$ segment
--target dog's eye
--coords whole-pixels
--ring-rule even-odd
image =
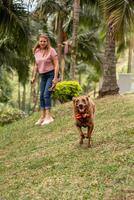
[[[86,103],[85,99],[82,99],[82,101],[85,105]]]
[[[80,103],[79,102],[78,98],[76,101],[76,104]]]

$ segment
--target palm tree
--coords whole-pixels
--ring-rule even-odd
[[[26,56],[26,54],[24,58],[22,55],[21,55],[15,50],[16,46],[17,46],[15,41],[11,37],[7,37],[2,40],[0,40],[0,68],[4,68],[8,73],[8,74],[13,72],[15,70],[17,72],[18,76],[18,104],[20,109],[21,107],[21,101],[20,88],[20,84],[21,82],[24,89],[25,87],[25,85],[28,80],[29,74],[29,60]],[[4,80],[0,80],[0,82],[2,81]],[[22,96],[24,97],[24,95]],[[22,98],[24,99],[26,98]]]
[[[15,38],[19,44],[21,51],[23,50],[21,49],[25,49],[26,52],[26,46],[28,43],[29,36],[27,16],[28,13],[27,13],[26,9],[22,3],[22,1],[20,0],[15,1],[11,0],[0,0],[0,37],[1,39],[6,36],[11,36]]]
[[[26,57],[24,57],[18,53],[15,49],[17,46],[16,42],[15,42],[14,38],[8,37],[3,38],[5,39],[0,40],[0,67],[4,65],[8,70],[9,71],[16,70],[18,74],[20,82],[25,82],[27,79],[28,78],[29,66],[28,67],[29,61],[28,56]]]
[[[74,0],[73,5],[73,26],[72,41],[72,45],[71,60],[70,75],[71,79],[75,79],[76,62],[77,46],[77,36],[79,23],[80,7],[80,0]]]
[[[118,94],[119,92],[119,88],[117,84],[116,73],[116,55],[115,57],[116,49],[116,41],[123,40],[126,31],[127,32],[128,32],[130,27],[134,21],[134,4],[133,0],[126,0],[128,1],[120,0],[99,0],[99,4],[102,11],[104,15],[104,19],[106,23],[106,31],[107,29],[106,35],[105,54],[104,58],[103,71],[103,81],[102,86],[99,92],[99,96],[101,97],[107,95],[111,95]]]
[[[80,65],[76,66],[76,65],[79,61],[80,63],[82,62],[86,65],[87,63],[95,67],[100,69],[101,61],[100,62],[99,49],[100,43],[99,36],[100,32],[99,27],[100,21],[98,10],[96,6],[95,5],[95,1],[93,2],[91,1],[81,0],[81,7],[79,15],[79,22],[78,27],[77,36],[75,36],[76,42],[76,48],[73,49],[73,46],[72,49],[72,55],[71,55],[73,59],[71,61],[73,60],[70,71],[76,76],[79,66]],[[75,64],[75,66],[73,66],[73,61]],[[73,40],[73,37],[70,39]]]
[[[24,88],[25,88],[25,84],[28,79],[29,75],[29,60],[30,52],[31,46],[30,48],[29,29],[28,12],[26,7],[24,6],[23,1],[19,0],[0,0],[0,67],[4,66],[7,70],[8,72],[13,70],[12,69],[17,71],[19,84],[22,83],[23,87]],[[20,91],[18,86],[18,88],[18,96],[19,98],[19,93]]]
[[[28,58],[30,50],[29,41],[29,32],[28,17],[26,9],[23,5],[21,0],[14,1],[6,0],[0,0],[0,65],[6,64],[7,67],[10,67],[16,69],[18,73],[20,82],[23,79],[25,83],[25,81],[28,76],[27,71],[28,73]]]

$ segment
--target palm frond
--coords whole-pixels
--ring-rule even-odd
[[[108,25],[110,24],[112,27],[115,35],[117,39],[123,37],[126,31],[128,31],[131,26],[134,22],[134,4],[133,0],[99,0],[99,4]]]
[[[26,9],[23,5],[21,1],[13,1],[15,3],[11,3],[13,2],[11,1],[5,1],[9,3],[6,4],[4,0],[1,0],[0,3],[0,36],[1,38],[5,37],[5,35],[11,36],[15,35],[16,39],[19,43],[20,41],[20,46],[25,46],[24,48],[26,48],[26,45],[28,40],[29,33],[28,28],[27,13]]]
[[[97,28],[100,23],[100,19],[99,12],[96,6],[91,6],[90,4],[88,5],[83,5],[81,9],[80,16],[80,25],[82,25],[90,27],[93,26],[91,27],[96,27],[97,25]],[[92,13],[91,11],[92,9]]]
[[[91,64],[100,70],[101,62],[102,64],[101,59],[99,49],[100,42],[98,37],[97,32],[91,31],[93,32],[88,32],[79,34],[78,37],[78,58],[79,60],[83,60],[85,63],[89,63]]]
[[[61,12],[66,12],[65,2],[64,1],[56,0],[58,1],[52,0],[41,0],[38,4],[35,12],[38,12],[39,11],[43,16],[47,14],[54,14],[52,13],[63,11]]]
[[[4,65],[6,67],[7,71],[11,70],[12,69],[17,71],[19,78],[20,82],[26,82],[28,80],[29,74],[29,59],[25,57],[21,57],[17,55],[17,51],[16,53],[11,43],[11,39],[10,42],[8,38],[3,39],[5,40],[0,40],[0,67]]]
[[[72,33],[72,27],[73,29],[72,25],[73,23],[72,13],[71,11],[70,15],[67,16],[63,26],[64,31],[68,33],[68,35],[71,35]]]
[[[97,2],[97,0],[81,0],[81,7],[83,4],[90,5],[88,4],[92,5],[95,5]]]

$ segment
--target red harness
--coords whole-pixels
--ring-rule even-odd
[[[75,115],[75,118],[78,120],[83,118],[86,119],[84,118],[89,118],[90,116],[90,114],[82,114],[78,113],[80,114]]]

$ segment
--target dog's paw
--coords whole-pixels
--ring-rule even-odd
[[[87,147],[90,148],[91,148],[91,144],[88,143]]]
[[[79,143],[81,146],[83,143],[83,139],[81,139]]]
[[[82,135],[82,138],[85,139],[85,135]]]

